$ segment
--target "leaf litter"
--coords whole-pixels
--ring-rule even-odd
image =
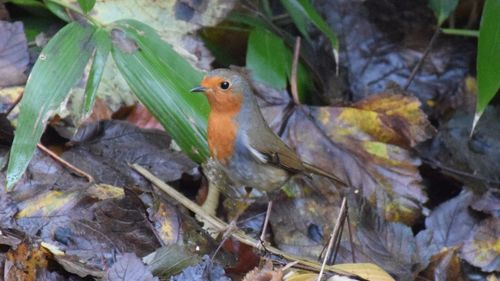
[[[463,260],[487,272],[498,270],[498,193],[489,187],[496,184],[495,145],[498,139],[491,127],[496,122],[486,122],[482,131],[469,140],[465,135],[468,119],[447,114],[451,111],[469,110],[470,104],[457,102],[467,97],[463,86],[470,62],[470,44],[460,39],[443,38],[410,88],[410,93],[419,98],[420,102],[404,92],[395,93],[387,88],[393,80],[402,85],[420,54],[418,45],[425,41],[412,38],[425,35],[431,25],[424,23],[424,28],[397,18],[400,13],[392,13],[396,18],[375,16],[375,11],[416,10],[412,19],[430,22],[427,11],[418,8],[418,4],[367,1],[346,3],[341,0],[315,3],[324,10],[340,11],[326,16],[329,23],[345,35],[339,37],[347,47],[341,57],[349,69],[350,90],[356,102],[344,107],[317,107],[291,104],[286,94],[256,85],[261,92],[263,111],[272,127],[307,160],[341,175],[360,190],[366,201],[358,206],[352,198],[351,215],[359,218],[354,224],[355,246],[359,260],[377,263],[399,279],[425,278],[462,280],[466,268],[459,265]],[[160,133],[146,133],[145,139],[158,139],[164,146],[153,143],[135,153],[143,144],[140,130],[110,122],[90,125],[71,144],[64,157],[89,170],[97,180],[98,185],[91,185],[67,172],[49,158],[38,154],[14,194],[0,193],[2,244],[13,246],[23,245],[24,234],[40,238],[66,253],[55,258],[68,272],[84,275],[103,276],[115,270],[116,276],[124,276],[123,269],[129,268],[146,279],[154,277],[138,257],[166,245],[183,239],[185,219],[180,219],[178,208],[160,196],[151,196],[151,186],[129,169],[125,163],[135,159],[149,167],[160,167],[155,172],[165,180],[182,187],[199,184],[197,166],[180,153],[169,151],[168,137]],[[296,200],[285,196],[278,198],[281,204],[271,219],[274,242],[292,252],[316,256],[338,210],[334,203],[341,195],[328,181],[314,177],[293,179],[287,191],[295,192]],[[436,159],[437,154],[442,165],[453,169],[443,171],[457,177],[456,171],[465,167],[470,176],[457,178],[465,183],[465,191],[430,210],[426,209],[427,195],[418,169],[424,156],[424,161]],[[432,156],[421,154],[429,143],[421,144],[435,133],[419,107],[421,103],[438,125],[439,133],[430,145]],[[176,4],[175,12],[180,20],[190,21],[198,11],[188,3]],[[38,278],[60,280],[63,270],[47,271],[42,261],[36,274]],[[341,246],[340,260],[348,261],[351,250],[344,237]],[[116,143],[125,149],[115,148],[114,134],[132,136]],[[388,26],[399,26],[389,34],[384,33]],[[6,148],[0,146],[0,159],[5,158]],[[495,121],[496,109],[490,109],[491,115],[491,121]],[[0,257],[5,270],[6,255],[2,253]],[[345,26],[366,32],[349,32]],[[161,161],[166,156],[173,164]],[[324,8],[330,4],[340,9]]]

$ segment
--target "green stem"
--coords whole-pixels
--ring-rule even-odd
[[[447,28],[443,28],[441,29],[444,34],[453,35],[463,36],[472,37],[479,37],[479,31],[477,30],[459,29]]]

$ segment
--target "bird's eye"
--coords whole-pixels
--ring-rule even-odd
[[[228,81],[224,81],[220,83],[220,87],[221,89],[226,90],[230,87],[230,83]]]

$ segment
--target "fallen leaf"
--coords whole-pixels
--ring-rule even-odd
[[[16,248],[22,242],[27,240],[27,239],[26,235],[22,232],[18,230],[14,229],[8,229],[0,228],[0,244],[3,245],[7,245],[11,247],[12,248]]]
[[[164,130],[162,126],[142,104],[137,104],[139,105],[134,106],[131,113],[127,116],[127,121],[137,126],[138,127],[146,129],[153,129]]]
[[[163,246],[166,246],[174,244],[178,242],[181,235],[181,220],[176,209],[171,205],[160,201],[156,204],[155,210],[151,209],[154,207],[148,209],[149,219],[153,224],[157,236],[161,241]]]
[[[153,276],[150,270],[135,254],[131,253],[125,253],[117,258],[117,260],[107,272],[103,280],[108,281],[121,281],[125,280],[144,281],[159,281],[158,278]]]
[[[11,249],[7,252],[6,257],[7,257],[4,270],[5,281],[35,281],[38,270],[46,268],[48,264],[47,257],[47,253],[37,245],[31,244],[23,243],[19,244],[15,250]]]
[[[428,266],[424,271],[422,271],[417,279],[420,278],[427,280],[448,280],[463,281],[464,279],[462,275],[461,264],[461,260],[458,254],[458,247],[454,247],[450,248],[444,248],[443,250],[432,257]]]
[[[186,248],[178,245],[169,245],[171,246],[159,248],[150,254],[146,256],[142,259],[144,263],[150,266],[152,272],[157,276],[161,278],[169,278],[174,275],[179,273],[187,267],[198,263],[201,259],[198,255],[186,250]]]
[[[434,209],[430,215],[426,218],[425,223],[426,229],[420,232],[416,237],[419,245],[419,251],[429,257],[447,248],[455,246],[459,246],[469,237],[472,230],[476,227],[480,220],[475,216],[469,207],[475,198],[473,193],[469,191],[464,191],[457,196],[443,203]]]
[[[339,270],[350,273],[363,278],[370,281],[394,281],[394,278],[388,274],[385,270],[375,264],[371,263],[349,263],[345,264],[332,265],[332,267]]]
[[[273,264],[269,259],[261,268],[257,267],[247,273],[243,279],[243,281],[264,280],[275,281],[279,281],[283,279],[283,275],[284,275],[281,269],[279,268],[273,268]]]
[[[339,211],[341,198],[336,193],[337,199],[332,196],[328,198],[312,191],[310,194],[300,196],[293,198],[280,198],[273,200],[273,207],[270,219],[273,235],[273,240],[280,249],[288,253],[310,258],[314,259],[318,258],[326,243],[332,230],[335,219]],[[336,261],[345,262],[342,259]]]
[[[348,87],[344,92],[349,92],[350,96],[354,101],[358,101],[368,96],[373,95],[395,84],[403,87],[408,81],[413,69],[422,58],[436,27],[433,13],[428,7],[428,1],[319,1],[314,3],[317,10],[322,12],[331,29],[335,32],[339,39],[340,47],[340,63],[346,70],[349,82]],[[462,96],[457,90],[464,84],[465,77],[471,74],[470,64],[475,60],[475,51],[474,42],[464,37],[460,38],[456,36],[439,36],[408,88],[410,95],[417,97],[424,105],[424,110],[435,117],[434,107],[428,106],[431,102],[448,103],[453,100],[455,95]],[[334,75],[324,76],[325,84],[333,84],[332,88],[343,86],[335,80]],[[327,40],[316,40],[320,45],[316,49],[325,48],[328,44]],[[456,111],[463,111],[465,107],[459,107]],[[325,59],[318,57],[320,61]],[[331,90],[326,93],[335,91]]]
[[[79,279],[73,278],[74,276],[67,277],[57,272],[53,272],[46,270],[41,270],[37,272],[36,280],[39,281],[76,281]]]
[[[313,164],[340,177],[357,189],[376,207],[381,216],[391,221],[399,221],[411,226],[421,215],[422,209],[427,197],[420,182],[421,178],[418,168],[421,162],[408,148],[432,136],[434,130],[419,107],[420,103],[415,98],[396,95],[382,94],[360,102],[356,107],[317,107],[300,105],[292,106],[282,92],[273,91],[260,85],[256,85],[264,99],[262,110],[272,128],[279,132],[283,140],[296,150],[302,160]]]
[[[487,272],[500,271],[500,218],[496,217],[491,217],[483,221],[473,229],[469,239],[465,243],[461,252],[463,258],[471,264],[478,267]]]
[[[225,275],[224,269],[217,264],[212,261],[209,257],[205,255],[202,259],[202,261],[196,265],[185,268],[182,273],[179,274],[170,278],[170,281],[189,281],[193,280],[206,281],[214,280],[223,281],[230,281],[231,279]]]
[[[500,184],[498,177],[500,173],[500,165],[496,165],[500,160],[500,124],[498,121],[500,117],[500,110],[492,106],[488,106],[482,115],[481,120],[475,128],[473,135],[469,135],[473,118],[473,114],[464,114],[460,112],[453,115],[451,119],[439,127],[439,132],[433,140],[418,147],[419,155],[445,174],[455,178],[469,187],[476,188],[482,193],[487,191],[491,186],[495,186]]]
[[[145,187],[149,185],[145,180],[130,169],[129,164],[136,163],[150,170],[165,182],[173,182],[181,179],[183,174],[198,175],[197,165],[185,155],[179,152],[169,150],[170,138],[164,131],[141,129],[125,122],[115,121],[102,121],[97,123],[93,123],[82,127],[72,139],[71,149],[65,152],[62,157],[74,165],[90,174],[98,182],[107,183],[118,186],[128,186]]]
[[[481,195],[479,199],[473,202],[471,206],[474,209],[494,216],[495,217],[500,217],[500,192],[499,190],[494,188],[489,188],[485,193]]]
[[[152,231],[150,224],[146,217],[142,202],[134,195],[129,194],[122,198],[111,198],[100,200],[87,196],[82,197],[76,206],[69,212],[52,218],[40,229],[40,239],[56,248],[65,255],[54,255],[57,262],[63,266],[65,270],[83,277],[90,275],[98,277],[104,276],[106,269],[115,262],[115,254],[133,252],[138,255],[143,256],[153,251],[161,245]]]
[[[8,22],[0,21],[0,87],[4,87],[23,84],[26,82],[27,77],[25,73],[29,60],[28,47],[22,22],[16,22],[12,23]]]
[[[361,246],[362,252],[372,260],[376,264],[392,275],[398,280],[413,280],[421,269],[425,268],[429,261],[422,258],[418,251],[417,242],[410,227],[400,223],[386,221],[375,213],[373,209],[362,199],[358,197],[354,197],[349,200],[350,215],[354,215],[351,220],[357,222],[355,234]]]
[[[420,109],[421,104],[418,100],[401,96],[401,93],[393,94],[389,92],[367,97],[354,104],[353,107],[364,111],[354,111],[343,118],[340,122],[351,123],[350,126],[355,127],[370,135],[374,138],[385,143],[397,145],[406,148],[410,148],[428,139],[437,132],[430,124],[426,116]]]

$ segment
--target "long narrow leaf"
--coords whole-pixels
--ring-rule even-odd
[[[264,29],[257,27],[250,34],[247,51],[246,62],[247,68],[251,70],[251,74],[255,80],[259,81],[277,89],[284,89],[287,84],[287,79],[291,80],[292,57],[292,53],[285,45],[282,39]],[[299,62],[298,67],[297,80],[297,84],[299,92],[299,98],[303,101],[307,98],[307,94],[314,88],[311,76],[302,63]]]
[[[85,91],[85,101],[83,109],[84,111],[84,116],[90,113],[92,109],[99,84],[101,80],[109,53],[111,49],[111,41],[107,31],[100,28],[96,30],[93,36],[93,40],[94,40],[96,44],[96,48],[92,64],[86,86]]]
[[[297,0],[281,0],[282,5],[285,7],[299,31],[308,41],[311,41],[307,28],[311,21],[307,16],[303,8]]]
[[[496,0],[487,0],[485,4],[483,12],[478,45],[477,66],[477,74],[479,94],[477,100],[475,123],[488,104],[500,88],[500,20],[500,1]]]
[[[10,154],[9,164],[7,174],[7,190],[11,189],[14,183],[18,181],[26,169],[44,129],[48,119],[58,108],[64,100],[72,86],[81,78],[86,65],[94,48],[94,43],[91,38],[95,28],[91,26],[74,22],[69,24],[57,33],[42,51],[32,71],[25,89],[24,95],[20,105],[20,114],[18,120],[18,125]]]
[[[306,29],[308,23],[312,23],[328,38],[331,43],[333,48],[338,51],[338,40],[337,38],[329,26],[317,12],[313,5],[310,2],[310,0],[281,0],[283,6],[287,9],[295,24],[301,33],[309,40],[309,36]]]
[[[115,27],[112,31],[112,39],[113,43],[112,54],[119,69],[130,87],[140,100],[161,123],[178,144],[193,160],[201,162],[208,157],[208,151],[206,139],[206,125],[208,113],[208,104],[202,96],[188,92],[192,88],[198,85],[202,78],[203,74],[196,70],[156,34],[153,29],[142,23],[132,20],[122,20],[114,23]]]
[[[290,51],[285,46],[283,40],[282,40],[266,30],[262,28],[255,28],[250,34],[248,44],[246,59],[246,65],[251,71],[252,76],[257,80],[275,88],[284,89],[287,83],[287,71],[290,67],[291,61],[288,61],[286,53]]]

